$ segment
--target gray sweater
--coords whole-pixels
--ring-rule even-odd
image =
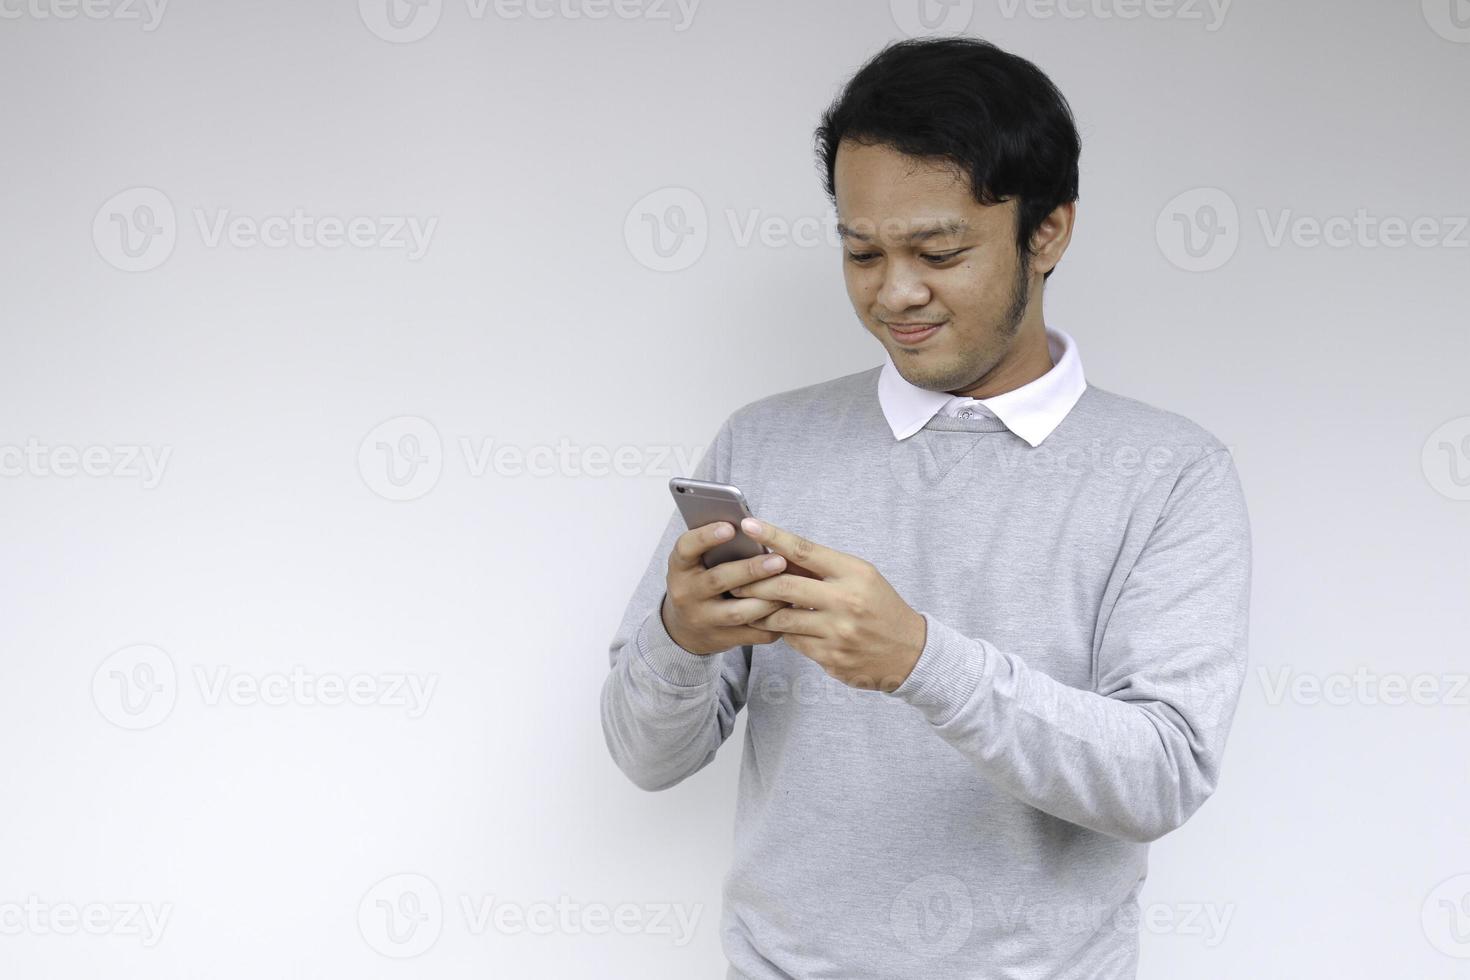
[[[733,865],[724,879],[721,939],[731,978],[1037,978],[1134,978],[1138,954],[1139,892],[1146,876],[1148,843],[1185,822],[1215,789],[1245,670],[1251,550],[1247,510],[1232,457],[1222,442],[1188,419],[1090,385],[1054,432],[1034,449],[993,418],[936,417],[910,439],[895,441],[879,408],[878,367],[749,403],[728,417],[693,475],[742,487],[755,514],[824,545],[868,559],[927,622],[926,644],[910,676],[892,694],[847,687],[782,641],[698,657],[671,641],[660,616],[668,554],[684,523],[674,512],[614,635],[600,708],[611,757],[636,785],[650,791],[672,787],[710,763],[744,707],[749,713],[738,788]]]

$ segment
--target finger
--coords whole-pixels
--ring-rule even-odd
[[[731,539],[735,530],[731,523],[721,521],[708,524],[688,530],[679,535],[671,552],[669,562],[671,570],[703,570],[702,555],[716,545]]]
[[[783,633],[752,627],[744,627],[732,634],[732,645],[757,645],[770,644],[782,639]]]
[[[777,526],[767,521],[745,518],[741,524],[742,529],[755,540],[791,561],[823,578],[837,576],[851,563],[852,556],[816,543]]]
[[[787,567],[786,558],[773,554],[763,554],[754,557],[721,563],[710,569],[701,577],[699,588],[701,594],[706,597],[719,595],[736,587],[778,574]],[[776,564],[771,568],[765,568],[765,561],[772,561]]]
[[[836,586],[819,579],[795,575],[778,575],[762,580],[749,582],[730,590],[738,597],[753,597],[780,601],[805,608],[820,610],[830,608]]]
[[[820,611],[792,608],[781,608],[762,618],[754,621],[750,625],[755,628],[771,630],[784,634],[792,634],[816,637],[826,636],[824,625],[826,615]]]
[[[754,598],[735,599],[719,601],[715,608],[714,625],[729,628],[740,628],[748,625],[786,607],[784,603],[770,600]]]

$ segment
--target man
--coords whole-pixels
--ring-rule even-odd
[[[845,283],[859,319],[887,351],[881,366],[757,401],[729,415],[694,475],[742,487],[759,519],[748,531],[775,555],[703,569],[701,554],[733,531],[727,522],[685,531],[673,516],[612,642],[601,717],[612,758],[640,788],[667,789],[708,764],[747,706],[732,869],[725,879],[721,938],[732,978],[1115,978],[1136,976],[1139,908],[1149,842],[1182,825],[1214,790],[1245,669],[1250,562],[1249,522],[1232,456],[1220,440],[1187,419],[1088,384],[1073,339],[1043,323],[1042,288],[1070,241],[1077,195],[1079,141],[1067,102],[1035,65],[975,39],[940,39],[893,44],[862,68],[823,117],[817,141],[843,234]]]

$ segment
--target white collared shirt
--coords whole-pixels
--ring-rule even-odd
[[[987,414],[994,415],[1010,430],[1033,447],[1038,446],[1062,421],[1081,396],[1086,386],[1081,360],[1074,340],[1063,331],[1047,328],[1046,334],[1053,367],[1042,376],[1013,390],[986,399],[977,399],[929,390],[912,384],[902,377],[889,355],[882,367],[878,384],[879,403],[896,440],[902,440],[918,431],[938,413],[960,418]]]

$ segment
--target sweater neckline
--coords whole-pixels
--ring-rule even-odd
[[[920,430],[977,432],[1009,431],[1006,425],[997,417],[990,415],[962,418],[936,414]]]

